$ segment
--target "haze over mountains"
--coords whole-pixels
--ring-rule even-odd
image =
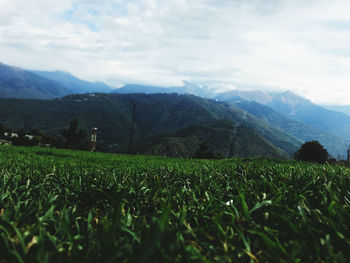
[[[322,105],[324,108],[335,111],[344,113],[350,116],[350,105]]]
[[[114,89],[111,93],[129,94],[134,93],[144,93],[148,94],[161,93],[173,93],[186,94],[190,94],[206,98],[211,98],[215,97],[215,90],[211,89],[207,86],[199,86],[190,82],[187,81],[183,81],[183,86],[175,87],[170,87],[166,88],[166,87],[153,86],[134,84],[128,84],[118,89]]]
[[[131,120],[131,100],[136,103],[135,152],[184,157],[190,157],[201,143],[207,142],[211,149],[225,157],[268,156],[282,158],[292,157],[294,153],[303,142],[311,140],[319,140],[334,157],[345,157],[347,141],[350,137],[350,116],[318,106],[306,99],[289,92],[272,92],[235,90],[226,92],[217,92],[206,86],[199,86],[189,82],[184,82],[183,86],[169,88],[131,84],[115,89],[101,82],[90,82],[81,80],[66,72],[29,71],[0,64],[0,98],[22,98],[17,100],[11,99],[1,99],[0,123],[11,128],[26,129],[36,128],[57,136],[60,130],[67,126],[72,118],[76,117],[84,128],[88,130],[92,127],[99,127],[99,141],[102,151],[126,151]],[[202,97],[189,96],[185,94],[191,94]],[[82,93],[99,93],[85,95]]]
[[[111,87],[106,84],[102,82],[90,82],[79,79],[67,72],[59,71],[52,72],[46,71],[33,71],[33,73],[34,73],[45,78],[52,80],[58,83],[70,91],[70,93],[79,93],[98,92],[102,92],[107,93],[111,92]]]

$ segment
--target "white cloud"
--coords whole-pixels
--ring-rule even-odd
[[[89,80],[104,80],[117,85],[133,82],[160,85],[181,85],[182,80],[223,87],[233,87],[239,82],[261,87],[270,86],[288,89],[318,102],[339,103],[349,103],[350,99],[347,91],[350,75],[350,53],[348,49],[350,38],[350,20],[347,12],[350,8],[350,3],[346,0],[313,0],[309,1],[295,0],[175,0],[171,1],[153,0],[63,0],[59,1],[47,0],[0,0],[0,61],[26,68],[51,70],[62,69]]]

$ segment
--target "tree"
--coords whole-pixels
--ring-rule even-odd
[[[202,159],[217,159],[224,158],[218,153],[216,153],[209,149],[207,143],[208,142],[204,142],[200,144],[195,153],[193,156],[193,158]]]
[[[134,103],[131,99],[130,102],[133,106],[132,122],[131,124],[130,137],[129,142],[128,153],[131,154],[131,149],[133,141],[134,129],[135,116],[136,106],[135,101]]]
[[[317,141],[310,141],[305,143],[300,147],[300,148],[294,155],[295,159],[298,160],[310,162],[321,163],[325,163],[328,159],[329,155],[327,150]]]
[[[70,127],[61,131],[61,135],[63,136],[66,141],[66,146],[68,146],[70,148],[76,148],[82,140],[83,139],[87,136],[87,134],[85,130],[78,130],[78,122],[76,118],[74,118],[70,123]]]
[[[1,123],[0,124],[0,138],[3,138],[4,136],[5,129]]]

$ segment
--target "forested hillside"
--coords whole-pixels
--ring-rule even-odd
[[[67,127],[72,119],[76,118],[82,128],[89,131],[91,127],[98,127],[98,147],[104,151],[126,151],[129,142],[132,114],[132,101],[136,106],[134,137],[134,147],[141,146],[134,151],[147,152],[154,146],[161,144],[164,137],[182,137],[175,133],[194,125],[200,125],[212,131],[212,123],[219,120],[228,120],[232,122],[232,128],[222,127],[216,127],[214,132],[209,132],[206,138],[197,133],[189,136],[195,136],[198,143],[195,147],[206,140],[213,144],[217,141],[228,141],[224,146],[217,147],[213,145],[213,149],[225,156],[245,156],[237,152],[238,146],[228,152],[227,148],[235,144],[236,136],[235,127],[245,127],[252,136],[245,136],[244,140],[249,150],[245,150],[255,156],[264,155],[268,152],[267,156],[291,156],[301,146],[302,141],[231,105],[201,98],[190,95],[164,94],[154,94],[150,95],[142,94],[87,94],[85,95],[71,95],[61,99],[51,100],[33,100],[1,99],[0,110],[0,121],[4,126],[19,129],[38,129],[53,135],[58,135],[63,128]],[[143,146],[145,142],[150,143],[150,139],[155,143],[146,150]],[[217,131],[224,133],[230,131],[225,135],[227,139],[219,138]],[[261,151],[263,145],[269,145],[265,152]],[[162,139],[154,141],[157,136]],[[182,138],[189,138],[183,134]],[[254,153],[254,149],[261,149]],[[244,143],[239,141],[238,145]]]

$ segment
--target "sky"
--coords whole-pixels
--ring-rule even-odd
[[[350,104],[350,0],[130,0],[0,0],[0,62],[32,70],[64,70],[89,81],[103,81],[115,87],[130,83],[164,86],[180,86],[184,80],[222,90],[237,89],[288,90],[310,99],[314,102],[326,104]]]

